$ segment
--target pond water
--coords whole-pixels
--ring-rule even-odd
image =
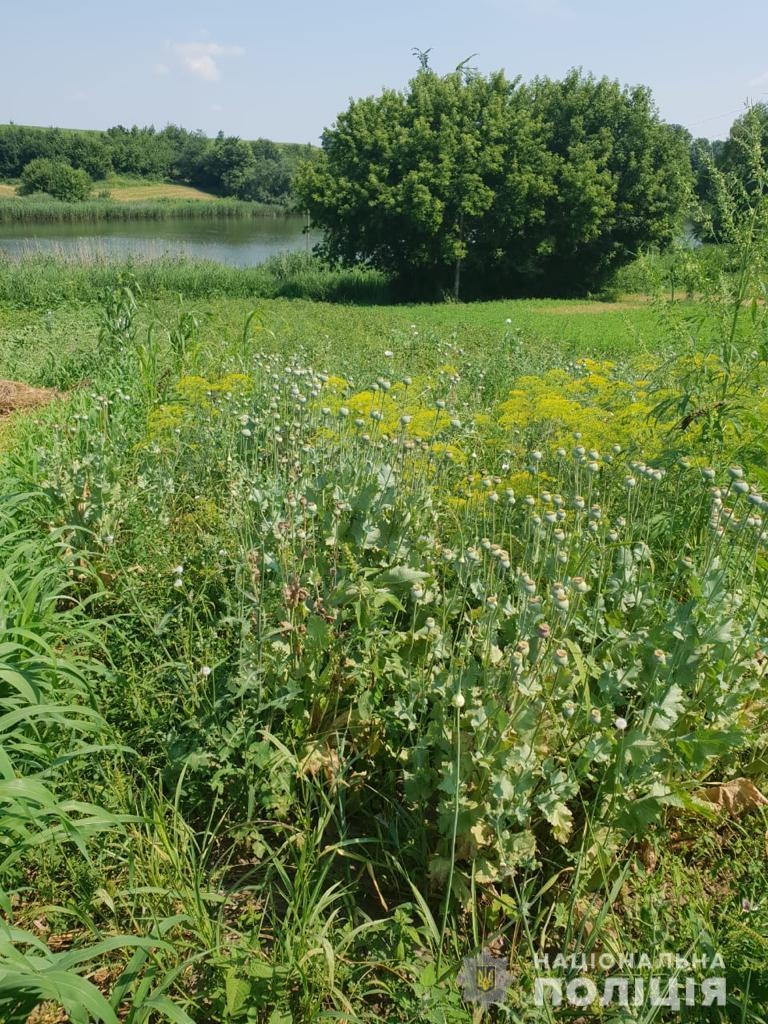
[[[211,219],[175,219],[144,221],[0,225],[0,252],[14,258],[34,253],[46,253],[68,258],[86,258],[124,259],[129,257],[152,258],[171,256],[202,258],[237,266],[249,266],[258,264],[281,252],[304,251],[320,240],[319,233],[304,234],[305,219],[300,216],[277,215],[246,219],[229,218]]]

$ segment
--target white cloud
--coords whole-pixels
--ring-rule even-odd
[[[153,74],[157,76],[166,76],[170,74],[171,69],[166,64],[157,62],[153,66]]]
[[[206,54],[188,55],[185,59],[184,63],[188,71],[195,75],[208,81],[214,81],[220,79],[220,72],[216,63],[210,55]]]
[[[754,78],[749,83],[750,87],[754,87],[768,85],[768,70]]]
[[[189,73],[209,82],[217,81],[221,76],[219,65],[217,58],[238,57],[244,54],[244,49],[239,46],[227,46],[217,43],[197,42],[175,43],[172,49],[180,58],[184,67]]]

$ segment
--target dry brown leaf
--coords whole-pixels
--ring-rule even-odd
[[[485,947],[490,955],[497,958],[504,956],[505,937],[502,935],[497,935],[490,939],[486,940]]]
[[[47,939],[47,943],[50,950],[54,952],[58,952],[62,950],[66,950],[71,948],[76,938],[78,933],[73,931],[56,934],[50,934]]]
[[[309,776],[313,778],[322,773],[326,783],[331,789],[335,789],[338,784],[341,770],[341,762],[337,749],[326,746],[314,746],[304,758],[299,767],[299,774],[303,776]]]
[[[757,788],[753,782],[745,778],[738,778],[727,783],[710,785],[696,792],[697,797],[711,804],[716,808],[723,811],[730,817],[735,817],[763,806],[768,806],[768,800]]]
[[[658,857],[650,841],[645,837],[640,844],[638,852],[639,859],[645,868],[649,873],[654,871],[657,863]]]

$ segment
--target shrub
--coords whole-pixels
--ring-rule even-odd
[[[64,161],[42,158],[38,158],[29,162],[23,169],[17,191],[21,195],[28,195],[36,193],[46,193],[57,199],[73,202],[87,199],[91,191],[91,180],[84,170],[74,168]]]

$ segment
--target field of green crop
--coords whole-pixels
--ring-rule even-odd
[[[411,307],[369,304],[382,282],[325,275],[322,288],[346,288],[357,305],[315,301],[320,271],[304,264],[254,274],[192,267],[57,268],[39,261],[8,272],[0,286],[0,377],[62,390],[49,406],[6,417],[0,430],[0,1020],[149,1022],[470,1021],[764,1021],[768,1012],[768,902],[766,898],[766,526],[767,308],[747,303],[757,261],[695,301],[515,302]],[[464,959],[489,950],[515,975],[502,1007],[464,1003],[458,980]],[[597,1005],[630,972],[609,965],[645,956],[632,981],[633,1006]],[[559,1009],[534,1005],[542,970],[565,993]],[[660,976],[668,1005],[645,998]],[[691,966],[659,967],[662,952]],[[586,957],[585,974],[565,961]],[[666,988],[680,985],[680,1010]]]

